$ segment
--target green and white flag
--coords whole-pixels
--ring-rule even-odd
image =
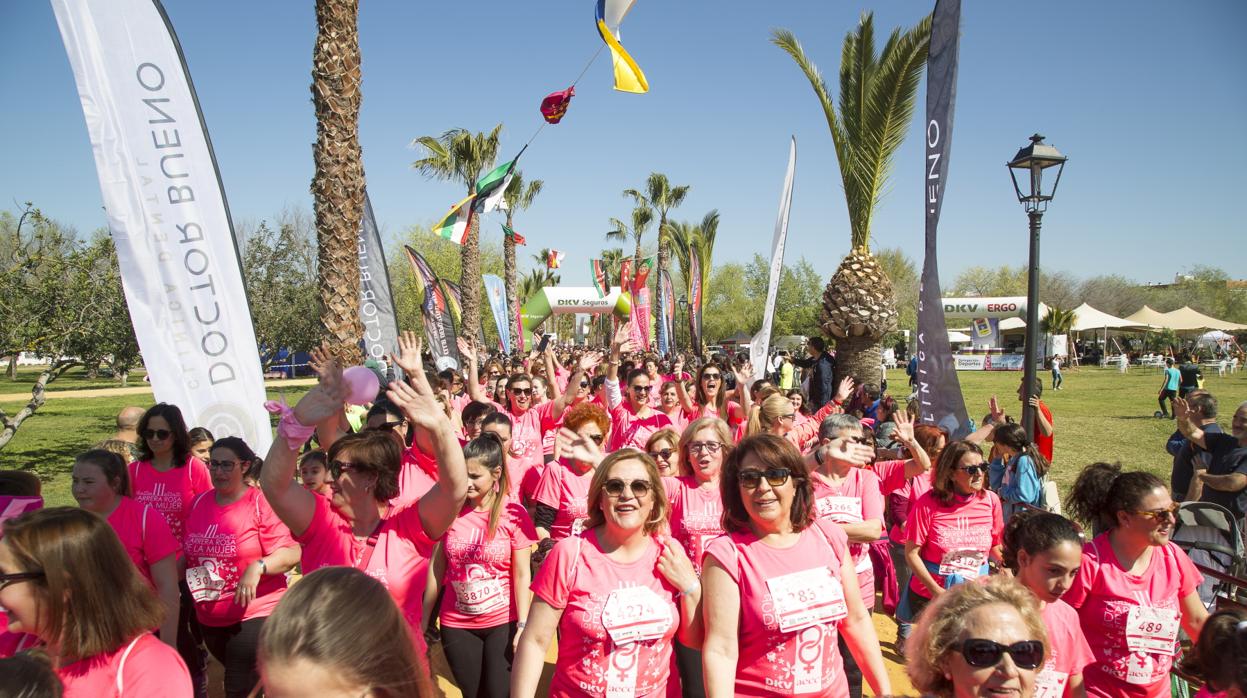
[[[462,245],[467,237],[472,213],[472,206],[473,196],[469,196],[456,203],[441,221],[433,227],[433,233],[458,245]]]
[[[512,174],[516,164],[527,146],[525,146],[515,158],[495,168],[480,179],[476,185],[476,199],[473,206],[476,210],[483,213],[504,209],[504,193],[512,178]]]

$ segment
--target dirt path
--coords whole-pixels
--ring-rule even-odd
[[[55,391],[49,391],[45,393],[47,399],[52,400],[66,398],[78,398],[113,397],[131,395],[150,395],[152,391],[150,384],[144,384],[139,386],[120,388],[101,388]],[[266,381],[265,386],[270,390],[296,386],[310,386],[316,383],[316,378],[297,378],[295,379],[279,379]],[[27,402],[31,396],[29,391],[22,393],[0,394],[0,403]]]

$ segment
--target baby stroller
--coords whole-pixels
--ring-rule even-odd
[[[1171,540],[1185,551],[1193,562],[1229,575],[1242,577],[1247,566],[1244,561],[1244,543],[1238,524],[1230,511],[1213,502],[1181,502]],[[1198,591],[1201,601],[1211,610],[1217,596],[1233,597],[1234,593],[1230,585],[1206,576]]]

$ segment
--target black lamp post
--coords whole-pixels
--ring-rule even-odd
[[[677,303],[682,312],[683,312],[687,318],[688,309],[688,303],[687,296],[682,296],[678,299]],[[673,329],[677,337],[681,334],[680,327],[681,324],[677,316],[675,324],[677,326]]]
[[[1007,163],[1019,202],[1024,206],[1029,218],[1030,237],[1026,329],[1023,384],[1026,397],[1022,407],[1022,422],[1029,437],[1033,440],[1035,427],[1034,410],[1030,403],[1030,398],[1035,396],[1035,365],[1039,332],[1039,238],[1042,216],[1055,194],[1067,158],[1054,147],[1043,142],[1043,136],[1036,134],[1030,137],[1031,144],[1019,150],[1012,160]],[[1044,170],[1052,167],[1057,168],[1050,191],[1044,192],[1042,184]],[[1025,192],[1021,189],[1017,178],[1019,171],[1026,173],[1029,180],[1029,191]]]

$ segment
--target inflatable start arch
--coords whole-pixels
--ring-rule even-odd
[[[617,288],[604,297],[599,297],[598,292],[592,287],[547,287],[542,289],[528,299],[520,309],[521,322],[524,332],[531,333],[553,314],[600,314],[612,312],[620,319],[628,319],[631,311],[631,296]]]

